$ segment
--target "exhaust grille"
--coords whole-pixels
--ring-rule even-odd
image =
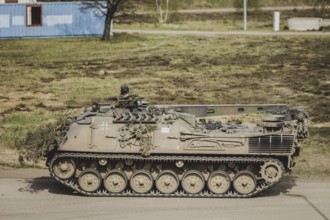
[[[291,153],[294,141],[294,136],[290,135],[267,135],[269,136],[251,137],[249,139],[249,153]]]

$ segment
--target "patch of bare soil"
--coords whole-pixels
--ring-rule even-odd
[[[17,150],[6,148],[8,149],[2,148],[0,148],[0,156],[1,154],[0,161],[0,168],[6,166],[11,167],[15,167],[20,165],[19,161],[18,160],[18,152]]]
[[[7,167],[1,167],[0,165],[0,179],[3,178],[21,178],[25,179],[30,178],[36,178],[45,176],[49,176],[49,172],[48,169],[27,168],[18,168],[18,169]]]

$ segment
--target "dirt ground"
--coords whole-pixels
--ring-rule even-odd
[[[25,179],[36,178],[45,176],[49,176],[49,172],[48,169],[44,168],[43,169],[39,168],[17,168],[6,167],[2,166],[1,168],[0,166],[0,178],[10,178],[8,179],[17,178]]]
[[[0,169],[4,167],[14,167],[18,165],[19,165],[18,156],[18,151],[14,149],[6,148],[0,148],[0,156],[1,154],[0,161]],[[5,165],[7,166],[4,166]]]
[[[37,163],[33,163],[30,161],[24,161],[24,163],[22,165],[18,158],[19,157],[19,153],[18,150],[9,148],[0,148],[0,156],[1,154],[0,161],[0,178],[2,174],[2,170],[12,171],[13,173],[16,168],[20,167],[23,169],[21,170],[26,170],[29,168],[46,168],[45,163],[45,161],[42,157]]]

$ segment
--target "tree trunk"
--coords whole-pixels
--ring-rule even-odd
[[[111,20],[113,19],[110,13],[109,12],[106,14],[105,23],[104,31],[103,33],[102,40],[106,40],[104,41],[110,40],[110,36]]]

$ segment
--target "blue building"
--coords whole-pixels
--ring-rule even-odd
[[[83,36],[102,35],[104,27],[104,16],[94,8],[86,13],[81,11],[81,3],[75,2],[68,3],[60,2],[57,3],[43,3],[21,4],[0,4],[0,38],[48,37],[69,36]]]

